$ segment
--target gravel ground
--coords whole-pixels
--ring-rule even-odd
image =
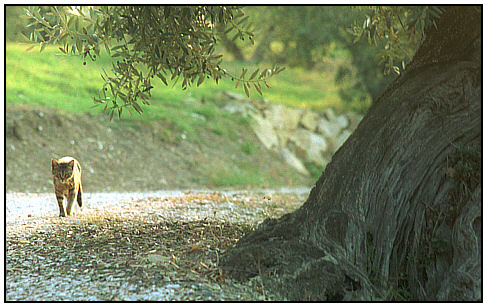
[[[238,239],[267,217],[276,218],[301,206],[310,191],[303,189],[262,190],[249,192],[239,191],[168,191],[125,193],[85,193],[83,210],[77,209],[73,217],[59,218],[54,193],[27,194],[23,193],[6,193],[6,301],[229,301],[247,301],[284,300],[265,290],[258,276],[243,284],[230,280],[218,265],[219,260]]]

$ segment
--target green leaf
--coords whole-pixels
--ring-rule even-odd
[[[202,84],[205,78],[206,77],[202,74],[200,74],[199,77],[197,84],[197,86],[198,86]]]
[[[134,101],[133,100],[132,105],[136,111],[140,114],[144,113],[143,112],[142,108]]]
[[[101,105],[101,103],[97,103],[95,104],[89,108],[91,109],[95,108]],[[95,97],[94,99],[96,99]]]
[[[38,38],[39,39],[43,42],[45,41],[43,37],[38,29],[35,29],[34,32],[35,36],[34,34],[34,39],[36,42]]]
[[[158,73],[157,75],[163,83],[167,86],[168,84],[165,77],[162,73]]]
[[[248,97],[250,97],[249,93],[249,89],[248,89],[246,84],[244,82],[244,89],[247,96]]]
[[[247,69],[243,68],[242,69],[242,73],[239,78],[240,79],[244,79],[245,75],[247,71]]]
[[[121,93],[119,90],[118,95],[126,104],[128,99],[127,95],[125,95],[122,91]]]
[[[263,96],[261,89],[261,87],[259,83],[254,83],[254,86],[261,96]]]
[[[227,34],[234,29],[232,26],[229,26],[224,32],[225,36]]]
[[[42,42],[40,46],[40,52],[42,52],[45,48],[47,44],[46,42]]]
[[[264,69],[261,73],[258,78],[259,80],[266,76],[266,75],[268,71],[268,69]]]
[[[27,48],[26,51],[29,51],[33,49],[36,45],[37,44],[33,44]]]
[[[172,80],[177,76],[179,75],[178,70],[179,69],[174,69],[174,71],[171,77],[171,81]]]
[[[129,108],[127,108],[127,110],[131,118],[133,118],[133,116]]]
[[[81,8],[79,7],[76,8],[79,15],[83,17],[85,17],[85,14],[83,13]]]
[[[231,40],[233,43],[240,35],[241,37],[241,33],[239,32],[237,32]]]
[[[74,21],[74,18],[71,17],[71,19],[70,17],[67,23],[67,28],[69,29],[71,28]],[[66,16],[65,16],[66,18],[68,17]]]
[[[112,48],[111,47],[111,51],[114,51],[124,47],[126,46],[123,44],[122,45],[118,45]]]
[[[77,53],[81,53],[82,51],[82,41],[80,37],[77,37],[76,42],[76,49]]]
[[[239,25],[243,24],[248,20],[249,16],[248,15],[240,19],[237,23],[237,25]]]
[[[259,70],[258,67],[252,74],[249,79],[250,80],[252,80],[257,74]]]
[[[23,41],[28,42],[30,43],[31,41],[26,35],[21,32],[19,32],[19,36],[21,37]]]
[[[94,49],[95,53],[99,58],[100,56],[100,52],[99,54],[100,50],[100,46],[98,45],[96,45]]]

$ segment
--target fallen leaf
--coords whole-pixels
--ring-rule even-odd
[[[198,244],[194,245],[193,245],[190,251],[191,252],[192,252],[196,251],[201,250],[201,246]]]

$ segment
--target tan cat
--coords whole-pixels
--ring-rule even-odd
[[[71,214],[75,198],[80,208],[82,207],[82,198],[81,167],[78,161],[71,157],[64,157],[58,160],[52,159],[51,161],[54,189],[60,212],[59,216],[64,217]],[[64,209],[63,202],[65,196],[67,200],[66,212]]]

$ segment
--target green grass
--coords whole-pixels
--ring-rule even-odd
[[[6,104],[25,104],[47,106],[76,113],[102,113],[102,107],[91,108],[94,104],[92,99],[104,83],[101,77],[103,69],[110,71],[111,65],[111,58],[103,54],[96,61],[86,60],[86,66],[82,57],[64,55],[54,46],[49,46],[40,53],[38,47],[26,52],[28,46],[20,43],[6,43]],[[217,84],[212,80],[207,80],[198,87],[192,87],[183,91],[180,84],[166,86],[159,80],[155,80],[150,105],[143,105],[144,112],[140,115],[133,111],[133,119],[124,111],[122,117],[124,123],[138,122],[149,123],[155,120],[168,122],[171,130],[185,133],[190,139],[194,137],[198,129],[205,129],[230,138],[235,138],[234,130],[235,119],[219,109],[212,99],[217,93],[226,90],[244,95],[242,88],[235,88],[235,83],[226,77]],[[251,91],[251,99],[267,99],[272,102],[297,107],[305,107],[321,111],[330,106],[343,111],[344,105],[339,102],[338,89],[329,75],[316,71],[307,71],[298,68],[288,69],[269,80],[270,88],[263,91],[263,97],[256,91]],[[222,64],[229,72],[238,75],[242,67],[247,67],[250,71],[256,67],[245,63],[230,62]],[[190,96],[198,100],[204,99],[208,103],[197,105],[183,102]],[[237,120],[237,124],[247,124],[245,117]]]
[[[254,151],[254,145],[253,143],[249,141],[245,141],[241,146],[243,152],[244,151],[246,154],[251,155]]]
[[[103,81],[100,76],[103,68],[110,72],[111,58],[103,54],[94,62],[88,59],[83,66],[83,58],[74,56],[66,57],[54,46],[49,46],[40,54],[37,47],[27,52],[27,45],[15,43],[6,43],[6,103],[24,103],[42,105],[69,110],[73,112],[101,112],[97,110],[88,109],[93,105],[92,98],[103,85]],[[272,102],[298,107],[305,107],[321,111],[330,106],[340,110],[344,109],[338,94],[339,90],[333,80],[333,75],[317,71],[308,71],[298,68],[289,68],[269,80],[270,88],[264,88],[263,98],[255,90],[251,92],[251,98],[258,99],[265,98]],[[150,106],[144,106],[144,114],[135,116],[142,120],[150,120],[162,117],[166,113],[168,108],[179,108],[183,100],[190,95],[197,99],[213,97],[217,92],[225,90],[234,91],[244,95],[242,87],[235,89],[235,83],[226,77],[217,84],[212,80],[207,80],[198,87],[193,87],[183,92],[180,84],[166,86],[160,81],[155,81]],[[239,75],[243,66],[252,70],[255,66],[244,63],[229,62],[222,65],[231,73]],[[210,110],[202,110],[202,112],[213,112]]]
[[[286,185],[285,178],[293,180],[295,176],[294,174],[286,173],[282,170],[272,169],[273,174],[271,175],[260,169],[256,169],[254,165],[241,163],[237,163],[231,166],[222,164],[212,165],[208,165],[203,168],[204,177],[207,179],[206,183],[214,187],[264,187],[269,188]]]

